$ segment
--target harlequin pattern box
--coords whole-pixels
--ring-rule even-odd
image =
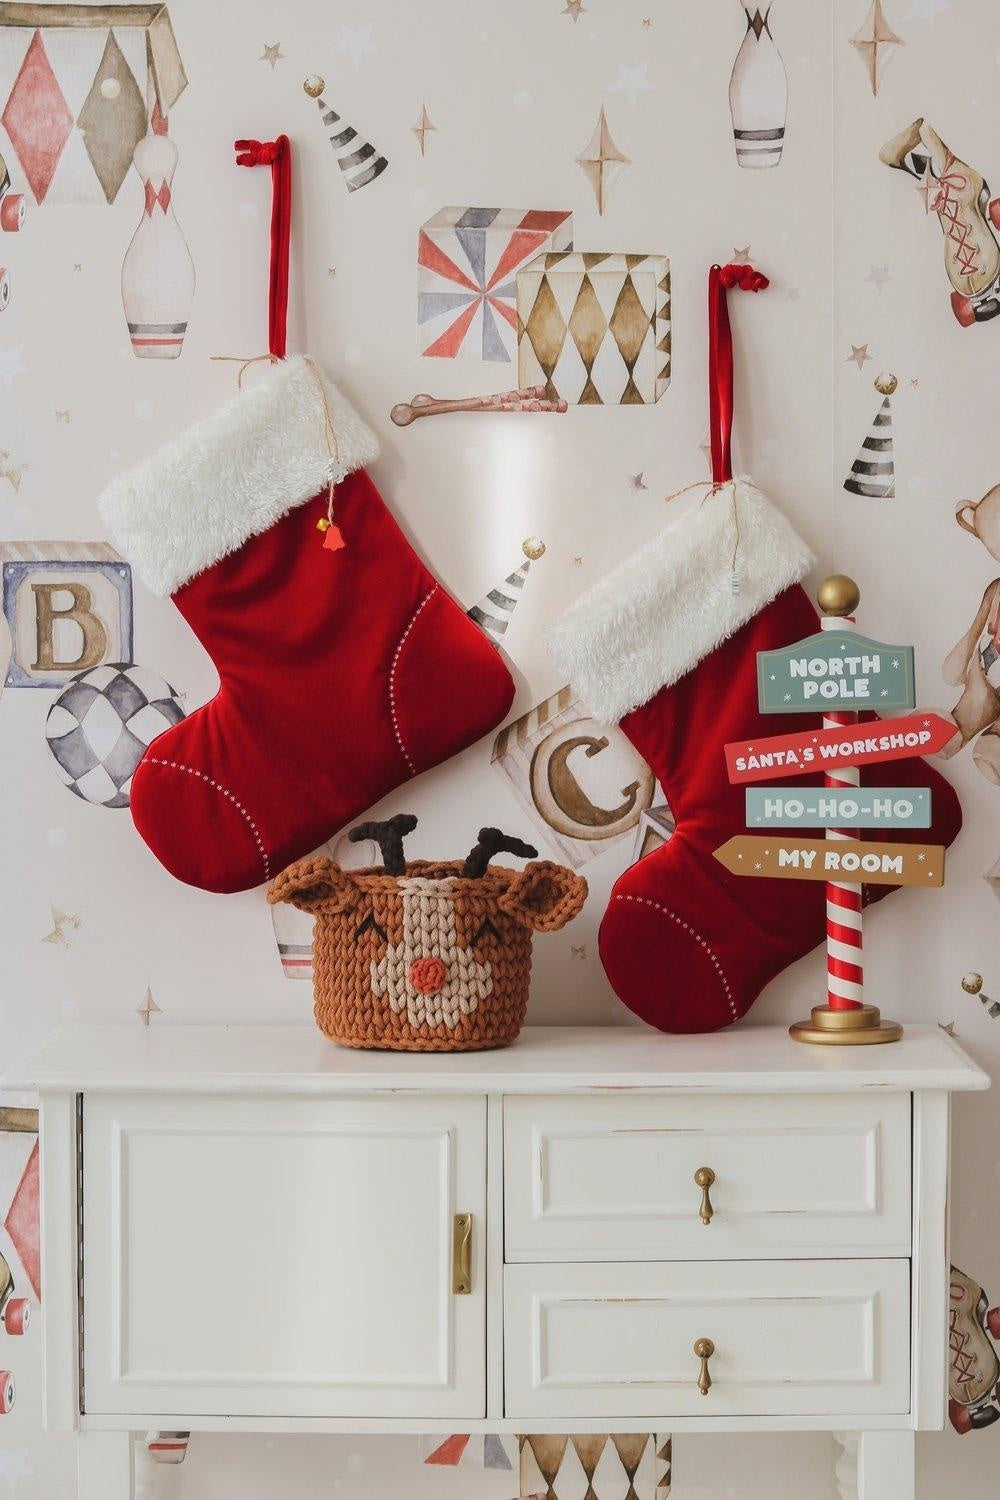
[[[518,385],[545,384],[549,399],[563,399],[574,404],[647,404],[657,402],[669,385],[671,350],[670,268],[667,256],[617,253],[542,253],[517,273],[518,353]]]

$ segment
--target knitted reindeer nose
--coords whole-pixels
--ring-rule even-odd
[[[447,966],[441,958],[434,956],[418,958],[410,966],[408,976],[411,987],[418,993],[424,995],[431,995],[439,992],[444,985],[448,974]]]

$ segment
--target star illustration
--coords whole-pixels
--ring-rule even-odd
[[[71,413],[69,409],[63,410],[55,409],[55,417],[57,424],[69,424],[71,417]]]
[[[602,105],[598,121],[590,141],[576,160],[584,172],[594,192],[599,214],[603,215],[608,196],[613,185],[630,160],[618,147],[612,138]]]
[[[650,17],[643,18],[641,23],[643,27],[649,29],[652,25],[652,18]]]
[[[884,286],[892,279],[890,274],[888,265],[880,265],[872,264],[868,275],[865,280],[874,284],[880,293]]]
[[[571,952],[574,957],[582,960],[587,958],[587,949],[586,945],[581,945],[579,946],[571,946]]]
[[[16,376],[27,372],[28,367],[23,363],[24,344],[8,348],[0,348],[0,380],[4,382],[5,389],[9,392]]]
[[[956,1027],[957,1023],[953,1020],[948,1023],[938,1023],[938,1027],[949,1036],[953,1038],[957,1037]]]
[[[877,95],[884,71],[890,59],[900,45],[904,45],[903,39],[897,36],[886,19],[880,0],[872,0],[871,8],[861,28],[850,40],[862,61],[868,74],[872,94]]]
[[[258,60],[269,62],[273,71],[276,65],[279,60],[284,60],[284,55],[280,50],[280,42],[273,44],[265,44],[264,49]]]
[[[143,1005],[137,1008],[137,1013],[145,1027],[149,1027],[154,1014],[163,1012],[153,998],[150,987],[147,987]]]
[[[922,19],[932,24],[938,15],[949,9],[951,5],[951,0],[911,0],[910,8],[904,18],[905,20]]]
[[[911,378],[909,382],[911,389],[917,389],[920,383],[919,378]]]
[[[583,564],[584,559],[582,555],[577,555],[572,558],[572,562],[574,566],[579,566]]]
[[[333,266],[327,267],[327,275],[331,278],[336,276],[337,267]]]
[[[425,103],[423,102],[418,120],[411,128],[417,139],[421,156],[425,156],[426,148],[426,138],[428,134],[438,129],[430,120]]]
[[[749,244],[743,248],[734,247],[733,254],[733,259],[735,263],[749,263],[751,256],[751,248]]]
[[[77,915],[67,915],[53,905],[50,909],[53,923],[53,928],[41,941],[52,944],[58,944],[66,948],[72,947],[71,932],[78,932],[82,924],[81,918]]]
[[[854,361],[860,371],[866,362],[869,362],[872,358],[868,351],[869,347],[867,343],[861,346],[856,346],[852,345],[852,352],[847,358],[847,362]]]
[[[619,92],[624,94],[630,107],[634,110],[640,93],[654,90],[655,86],[647,80],[646,74],[649,64],[648,60],[633,66],[623,63],[618,63],[618,74],[615,80],[606,86],[608,92]]]
[[[648,486],[645,482],[643,472],[632,475],[627,475],[626,480],[629,490],[633,494],[643,490],[648,490]]]
[[[16,1488],[18,1481],[22,1478],[31,1476],[32,1470],[28,1462],[28,1451],[26,1447],[16,1450],[10,1450],[0,1449],[0,1477],[4,1478],[12,1490]]]
[[[917,858],[919,862],[923,862],[926,860],[926,856],[923,852],[919,852]]]
[[[355,72],[359,72],[364,56],[375,54],[377,50],[371,40],[374,27],[374,22],[357,29],[342,27],[342,34],[340,40],[332,49],[334,53],[343,54],[350,58]]]
[[[79,262],[73,264],[73,269],[76,274],[82,272],[83,264]]]
[[[23,475],[27,466],[23,464],[17,465],[9,462],[10,456],[6,451],[0,451],[0,478],[6,478],[15,492],[19,491]]]
[[[560,14],[568,16],[573,20],[574,24],[577,23],[581,15],[588,13],[581,0],[566,0],[565,8]]]
[[[761,871],[763,867],[762,868],[762,863],[758,861],[759,862],[755,862],[754,867],[755,871]]]

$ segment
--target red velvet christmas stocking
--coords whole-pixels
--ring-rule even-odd
[[[579,600],[549,632],[552,654],[596,717],[618,725],[654,769],[678,825],[668,843],[627,870],[615,884],[600,930],[601,959],[615,992],[634,1013],[666,1032],[701,1032],[721,1028],[741,1018],[771,979],[826,938],[825,886],[814,882],[741,878],[730,874],[713,856],[715,849],[746,828],[744,788],[728,784],[724,743],[820,727],[821,717],[760,715],[757,704],[756,654],[807,637],[817,629],[817,615],[799,583],[814,560],[789,523],[748,479],[732,480],[728,457],[731,383],[726,351],[714,358],[713,433],[719,488]],[[959,803],[951,786],[924,761],[911,759],[862,773],[864,783],[931,787],[932,830],[894,832],[893,838],[950,844],[962,825]],[[724,300],[713,310],[724,342],[728,328]],[[876,901],[892,888],[866,887],[866,900]]]
[[[361,466],[378,454],[374,434],[309,360],[282,359],[212,416],[106,490],[99,507],[116,545],[154,592],[170,596],[215,662],[221,681],[216,698],[152,743],[132,779],[131,808],[136,828],[159,860],[177,878],[204,889],[231,893],[265,882],[402,782],[466,747],[501,722],[513,699],[513,682],[499,654],[417,557]],[[282,257],[282,205],[288,202],[287,142],[248,153],[276,165],[276,252],[272,262],[272,352],[283,352],[287,254]]]

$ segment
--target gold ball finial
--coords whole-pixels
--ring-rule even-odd
[[[965,992],[975,996],[982,991],[984,981],[982,975],[975,971],[970,971],[964,975],[961,981],[962,987]]]
[[[303,83],[304,92],[311,98],[317,98],[322,94],[325,88],[325,81],[323,77],[317,74],[308,76]]]
[[[879,393],[887,396],[893,394],[897,388],[898,384],[897,376],[889,372],[885,372],[878,375],[875,379],[874,384],[876,389]]]
[[[854,614],[860,602],[860,589],[854,580],[845,575],[837,574],[826,578],[820,585],[817,594],[817,602],[824,615],[846,617]]]
[[[527,537],[522,544],[522,551],[524,556],[530,561],[537,561],[546,553],[546,545],[539,537]]]

